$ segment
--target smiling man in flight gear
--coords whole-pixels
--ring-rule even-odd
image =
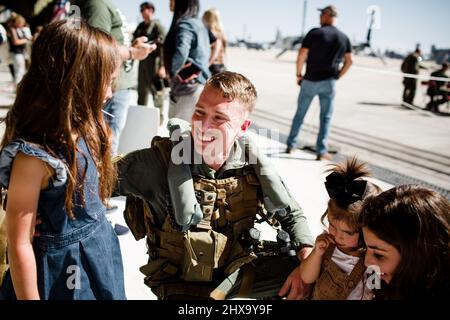
[[[155,137],[150,148],[133,152],[118,161],[119,176],[116,194],[128,196],[124,216],[137,241],[147,236],[149,263],[140,269],[145,276],[145,282],[160,299],[225,299],[237,297],[264,298],[276,296],[288,276],[310,252],[313,241],[306,219],[300,207],[290,194],[269,161],[248,140],[245,134],[251,123],[249,116],[256,103],[257,93],[252,83],[242,75],[231,72],[223,72],[214,76],[207,82],[196,106],[192,119],[192,125],[180,120],[171,120],[168,126],[172,138]],[[259,231],[253,227],[261,221],[266,221],[278,231],[277,240],[278,248],[274,250],[267,247],[259,239]]]

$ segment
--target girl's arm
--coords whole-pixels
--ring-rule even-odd
[[[45,178],[48,172],[44,163],[40,160],[36,158],[28,156],[22,153],[18,153],[13,162],[8,190],[8,195],[6,213],[6,223],[8,242],[8,255],[10,266],[10,270],[15,292],[18,299],[40,299],[37,283],[37,275],[35,257],[32,244],[35,226],[37,208],[40,190],[44,185]]]
[[[305,260],[302,261],[300,265],[300,271],[302,279],[306,284],[310,284],[315,282],[318,278],[320,274],[323,256],[330,243],[333,243],[334,241],[330,235],[326,233],[317,236],[315,247]]]

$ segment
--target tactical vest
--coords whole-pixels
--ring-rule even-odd
[[[322,267],[321,273],[315,284],[314,291],[312,297],[313,300],[345,300],[355,288],[362,279],[365,271],[364,258],[361,257],[350,274],[347,274],[334,263],[331,258],[335,248],[335,246],[330,246],[325,253],[323,259],[321,269]],[[361,297],[363,296],[363,292],[361,292]]]
[[[208,179],[201,177],[193,177],[195,194],[203,212],[203,219],[196,225],[191,226],[187,232],[181,232],[179,227],[174,221],[173,215],[169,211],[161,228],[156,227],[155,220],[151,210],[151,205],[144,200],[128,196],[124,215],[126,221],[137,240],[147,235],[148,252],[150,256],[150,262],[139,270],[145,275],[145,283],[161,298],[173,294],[181,294],[188,291],[190,295],[209,296],[213,288],[208,288],[208,284],[213,280],[213,274],[217,272],[223,275],[230,275],[239,268],[257,258],[254,253],[243,248],[239,239],[247,231],[253,227],[257,213],[264,214],[263,198],[259,181],[253,169],[248,167],[236,170],[236,175],[230,178],[222,179]],[[160,153],[167,164],[170,160],[171,141],[167,139],[157,137],[152,144]],[[195,283],[195,287],[188,285]]]

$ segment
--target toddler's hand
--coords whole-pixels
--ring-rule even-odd
[[[321,255],[323,255],[329,246],[330,244],[334,244],[335,243],[334,239],[332,235],[328,233],[323,233],[316,238],[315,247],[315,251]]]

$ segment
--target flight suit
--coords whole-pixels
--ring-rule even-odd
[[[173,216],[173,206],[169,192],[167,163],[170,156],[171,143],[169,139],[156,137],[152,143],[152,148],[132,152],[118,162],[119,178],[115,194],[128,196],[125,214],[125,219],[136,239],[147,238],[149,263],[140,269],[146,275],[145,282],[160,299],[183,299],[206,298],[221,299],[237,297],[246,297],[259,298],[275,296],[290,273],[299,263],[296,257],[269,256],[265,257],[258,257],[241,242],[243,234],[253,227],[257,215],[264,216],[263,196],[260,183],[253,169],[245,159],[246,155],[240,144],[236,142],[228,160],[220,170],[215,171],[203,163],[189,165],[193,177],[195,193],[203,212],[203,220],[184,233],[175,222]],[[305,216],[296,201],[289,195],[290,214],[277,219],[283,228],[289,233],[292,243],[298,248],[314,244]]]

